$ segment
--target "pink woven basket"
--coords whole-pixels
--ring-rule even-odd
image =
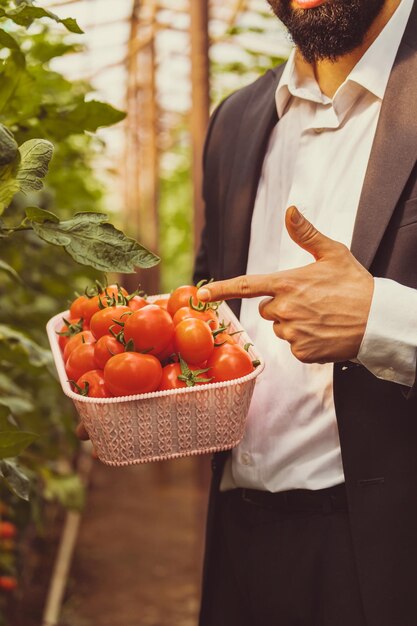
[[[68,316],[68,311],[52,317],[47,324],[47,332],[60,382],[64,393],[72,399],[101,461],[108,465],[119,466],[163,460],[224,450],[235,447],[243,437],[246,419],[256,379],[265,366],[262,359],[253,347],[249,348],[250,358],[259,360],[260,364],[251,374],[235,380],[180,389],[104,399],[83,397],[73,392],[68,382],[56,332],[62,325],[62,318]],[[224,302],[219,309],[220,319],[231,323],[232,331],[242,331],[237,337],[240,344],[250,343],[250,339],[229,307]],[[150,301],[165,296],[154,296]]]

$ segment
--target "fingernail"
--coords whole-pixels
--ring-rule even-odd
[[[297,225],[301,223],[303,219],[303,217],[296,207],[293,207],[292,209],[291,218],[291,222],[295,225]]]
[[[206,301],[211,299],[210,298],[211,295],[209,290],[205,288],[200,288],[197,293],[197,298],[202,301]]]

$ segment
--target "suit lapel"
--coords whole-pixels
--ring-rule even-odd
[[[384,99],[363,187],[355,224],[351,249],[356,258],[368,269],[371,265],[377,250],[417,158],[417,49],[417,4],[412,11],[389,81]]]
[[[262,166],[270,135],[278,119],[275,102],[275,91],[282,71],[281,67],[274,71],[270,71],[258,82],[249,99],[241,120],[239,132],[233,156],[234,161],[223,216],[222,232],[224,233],[223,250],[223,258],[221,264],[223,277],[227,278],[246,273],[246,269],[250,236],[251,220]]]

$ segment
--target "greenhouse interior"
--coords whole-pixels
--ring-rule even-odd
[[[416,626],[416,621],[417,313],[417,1],[405,0],[0,0],[0,626]]]

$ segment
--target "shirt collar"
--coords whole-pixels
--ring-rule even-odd
[[[339,88],[334,97],[349,83],[355,83],[367,90],[382,100],[384,96],[393,64],[413,6],[414,0],[402,0],[396,11],[377,38],[352,70],[344,82]],[[293,96],[323,104],[328,104],[333,101],[322,93],[314,75],[313,67],[304,60],[299,52],[294,48],[290,55],[278,85],[276,93],[276,104],[279,117],[282,117],[291,96]]]

